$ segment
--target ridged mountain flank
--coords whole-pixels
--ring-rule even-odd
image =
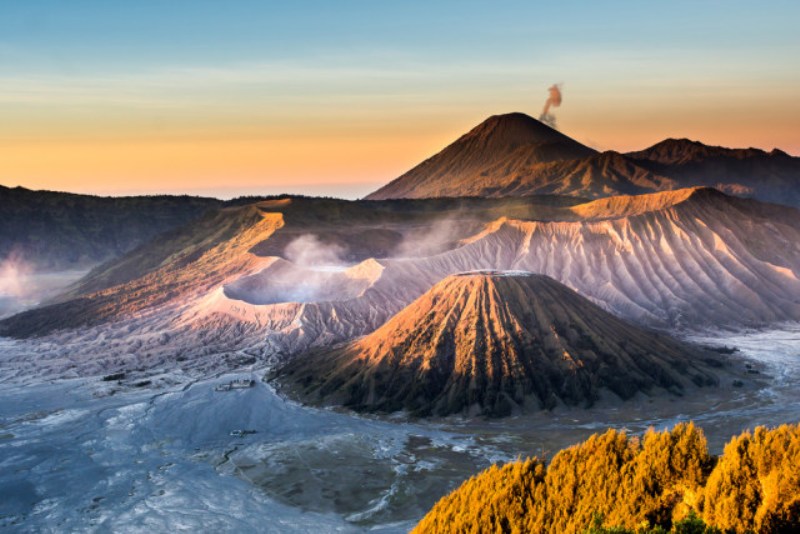
[[[291,393],[312,404],[340,404],[357,411],[390,412],[405,410],[416,416],[460,414],[503,416],[522,409],[550,409],[561,404],[591,406],[605,390],[624,400],[642,392],[668,391],[679,395],[686,387],[716,384],[716,377],[709,371],[708,354],[664,335],[649,332],[614,317],[564,285],[544,275],[512,271],[481,271],[448,276],[370,335],[347,344],[299,355],[274,374]]]
[[[595,151],[523,113],[510,113],[490,117],[441,151],[385,186],[369,195],[366,199],[377,200],[395,198],[420,198],[458,196],[492,196],[491,192],[502,188],[518,172],[535,165],[551,162],[577,159],[594,155]]]

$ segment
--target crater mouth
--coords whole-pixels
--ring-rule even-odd
[[[450,276],[457,277],[469,277],[473,276],[488,277],[526,277],[533,276],[535,273],[523,270],[509,270],[487,269],[481,269],[477,270],[466,271],[455,273]]]
[[[273,264],[257,273],[239,279],[224,286],[224,294],[229,298],[255,305],[267,305],[283,303],[301,303],[346,301],[360,297],[378,280],[384,267],[374,260],[367,260],[354,266],[324,265],[309,267],[297,265],[282,259],[277,259]]]

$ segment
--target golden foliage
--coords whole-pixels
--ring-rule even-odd
[[[415,529],[414,532],[445,532],[476,533],[493,532],[524,533],[524,520],[529,512],[536,509],[535,502],[543,497],[540,491],[543,485],[545,468],[543,463],[535,458],[510,463],[501,467],[494,465],[463,483],[461,487],[446,498],[439,501],[432,510]]]
[[[784,425],[772,430],[758,426],[753,433],[747,432],[733,439],[726,445],[724,452],[706,484],[703,516],[706,521],[724,530],[736,533],[745,533],[748,529],[766,533],[787,531],[793,527],[800,531],[800,425]]]
[[[771,430],[761,427],[732,439],[716,462],[708,453],[706,440],[701,430],[689,422],[664,432],[647,431],[640,439],[612,429],[558,453],[547,467],[536,458],[492,467],[467,481],[459,488],[439,501],[415,529],[413,533],[518,533],[639,532],[727,532],[735,533],[754,532],[779,533],[800,531],[800,425],[784,426]],[[602,530],[603,525],[614,525],[613,529]]]

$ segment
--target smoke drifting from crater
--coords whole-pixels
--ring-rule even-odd
[[[27,282],[28,276],[32,273],[33,269],[31,265],[22,259],[21,255],[12,252],[9,256],[0,262],[0,297],[11,297],[18,298],[26,296],[30,289]]]
[[[53,297],[62,291],[70,284],[86,274],[86,271],[40,272],[34,264],[26,260],[23,254],[13,249],[6,257],[0,259],[0,319],[9,316],[37,305],[41,302]]]
[[[316,235],[310,234],[305,234],[295,239],[285,247],[284,252],[286,259],[297,265],[308,267],[333,266],[346,266],[347,262],[343,259],[345,251],[342,247],[336,244],[327,244],[322,242]]]
[[[554,84],[548,89],[549,95],[539,119],[542,122],[555,129],[557,129],[556,116],[550,112],[550,107],[559,107],[562,101],[561,84]]]
[[[437,254],[449,248],[455,248],[457,241],[464,237],[464,217],[455,216],[436,220],[429,225],[408,232],[392,253],[391,257],[420,257]]]

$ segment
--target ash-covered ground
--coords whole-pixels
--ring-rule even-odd
[[[453,419],[424,422],[359,417],[346,413],[308,408],[286,400],[260,379],[270,364],[258,357],[233,374],[225,369],[232,364],[228,354],[208,354],[189,371],[165,365],[146,377],[103,380],[103,375],[76,378],[74,366],[59,376],[53,360],[47,362],[48,372],[37,377],[35,361],[29,361],[23,378],[19,363],[36,357],[36,341],[0,340],[0,527],[23,532],[104,531],[148,532],[185,529],[221,532],[405,532],[438,498],[490,463],[535,454],[551,455],[561,448],[611,426],[639,433],[649,427],[663,428],[691,418],[704,429],[715,452],[733,434],[758,425],[773,425],[800,420],[800,324],[789,324],[773,330],[695,335],[691,339],[708,345],[739,348],[730,358],[732,366],[741,366],[744,387],[723,386],[706,398],[653,400],[643,397],[630,403],[601,405],[590,410],[564,409],[501,420],[469,422]],[[237,378],[254,379],[254,388],[216,392],[214,387]],[[230,435],[236,430],[255,430],[254,434]],[[91,351],[100,352],[100,341]]]

